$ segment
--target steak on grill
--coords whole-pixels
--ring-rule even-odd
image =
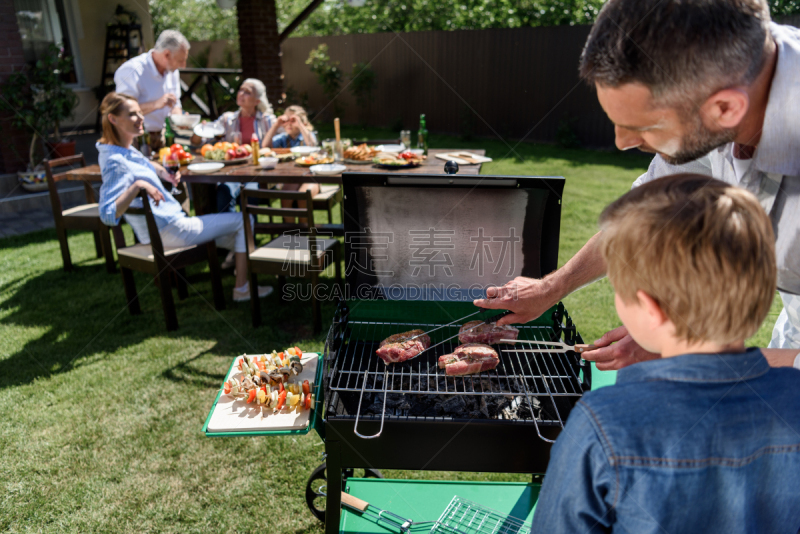
[[[486,344],[474,343],[468,343],[456,347],[453,353],[441,356],[438,361],[439,368],[444,368],[447,376],[459,376],[479,373],[496,368],[499,362],[498,354],[493,348]]]
[[[417,329],[392,335],[381,342],[379,349],[375,352],[386,364],[406,361],[415,357],[430,346],[431,343],[429,335],[422,335],[416,339],[410,340],[413,337],[424,333],[422,330]]]
[[[458,338],[461,343],[479,343],[492,345],[500,343],[501,339],[511,339],[516,340],[520,331],[512,326],[498,326],[495,324],[484,324],[475,328],[471,328],[481,323],[481,321],[471,321],[461,326]]]

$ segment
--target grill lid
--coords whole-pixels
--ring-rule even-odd
[[[347,298],[406,300],[471,300],[482,297],[487,286],[503,284],[517,276],[539,278],[557,269],[562,192],[565,180],[560,177],[423,175],[344,173],[343,178]]]

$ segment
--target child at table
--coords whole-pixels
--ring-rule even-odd
[[[290,148],[300,146],[317,146],[317,140],[306,112],[301,106],[293,105],[287,108],[284,113],[274,121],[264,138],[262,145],[271,148]],[[284,133],[277,134],[278,129],[283,127]]]
[[[747,191],[701,175],[675,175],[639,186],[610,205],[601,216],[602,253],[614,291],[618,315],[636,342],[663,357],[619,370],[616,385],[586,393],[574,408],[554,446],[533,521],[533,532],[554,533],[599,532],[673,533],[798,532],[800,520],[800,370],[770,367],[759,348],[745,348],[744,341],[756,332],[769,311],[776,290],[776,266],[772,225],[757,199]]]
[[[313,131],[313,127],[308,119],[306,112],[301,106],[294,105],[288,107],[283,115],[276,120],[265,137],[270,143],[265,145],[274,148],[288,148],[300,146],[316,146],[317,140]],[[311,191],[312,195],[317,195],[321,191],[318,183],[304,183],[302,184],[282,184],[281,189],[288,191]],[[293,202],[284,200],[280,202],[283,207],[293,207],[306,208],[305,201]],[[281,125],[286,132],[277,135],[273,135]],[[299,222],[305,222],[305,218],[301,218]],[[287,222],[293,222],[293,219],[287,219]]]

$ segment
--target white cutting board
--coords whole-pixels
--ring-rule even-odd
[[[467,150],[462,151],[457,151],[453,152],[436,154],[435,157],[442,160],[447,161],[454,161],[460,165],[468,165],[473,164],[463,159],[457,157],[455,154],[463,153],[465,154],[470,154],[471,159],[477,161],[474,164],[479,164],[493,161],[492,159],[487,157],[478,155],[470,152]]]
[[[273,409],[260,407],[254,402],[247,404],[244,396],[237,399],[222,393],[213,411],[207,427],[207,432],[241,432],[260,431],[297,430],[307,428],[312,410],[302,410],[283,408],[278,414],[273,414]],[[303,372],[291,379],[290,382],[302,384],[304,380],[314,383],[319,357],[318,353],[304,353],[300,360],[304,367]],[[232,376],[238,379],[244,377],[235,364],[225,379],[225,382]]]

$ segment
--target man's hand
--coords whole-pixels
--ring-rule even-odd
[[[177,98],[175,94],[171,93],[166,93],[157,100],[157,110],[162,108],[167,107],[171,108],[175,106],[177,102]]]
[[[498,320],[498,326],[517,323],[525,323],[537,318],[558,302],[558,297],[553,297],[548,283],[543,280],[522,277],[518,277],[501,287],[488,287],[486,293],[488,298],[474,300],[474,306],[490,309],[508,309],[514,313]]]
[[[589,361],[594,361],[598,370],[604,371],[609,370],[617,370],[638,362],[660,358],[660,354],[650,353],[637,344],[629,334],[625,326],[621,326],[606,333],[593,344],[600,348],[582,353],[582,358]]]
[[[157,206],[164,198],[160,191],[155,186],[148,182],[143,180],[137,180],[136,184],[141,188],[139,189],[144,189]]]

